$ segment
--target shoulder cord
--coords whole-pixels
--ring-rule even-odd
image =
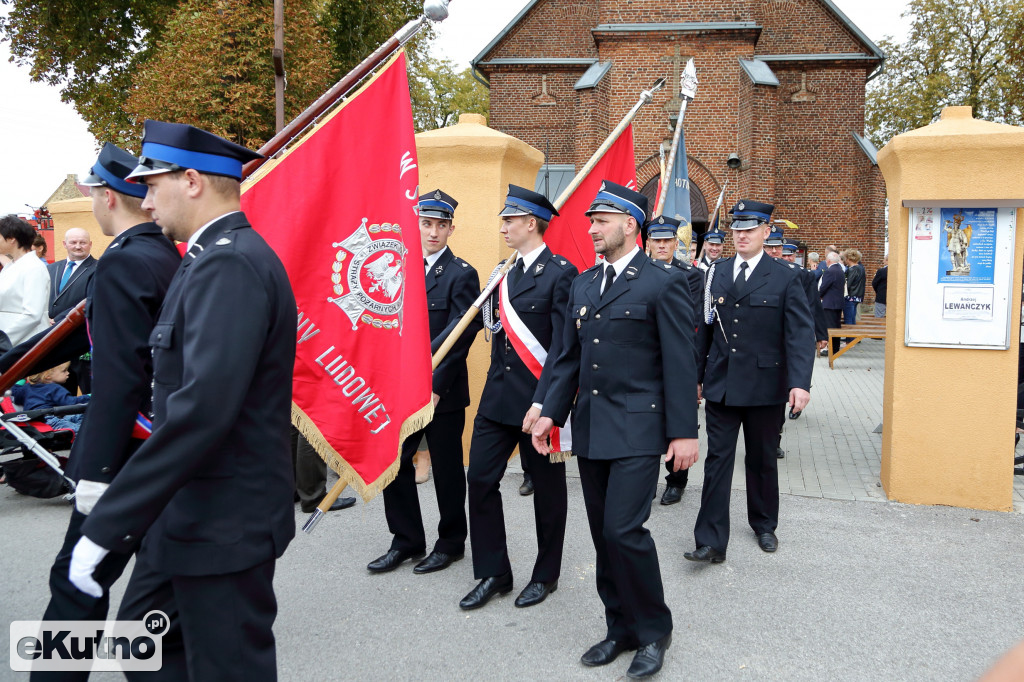
[[[485,330],[485,339],[488,343],[490,340],[489,335],[501,332],[502,326],[500,318],[496,319],[492,305],[493,294],[481,305],[481,314],[482,320]],[[498,275],[502,267],[503,263],[499,263],[494,269],[490,275],[487,282],[488,287]]]

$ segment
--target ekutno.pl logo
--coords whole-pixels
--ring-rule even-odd
[[[140,621],[13,621],[10,627],[10,668],[15,671],[156,671],[162,668],[162,638],[170,626],[169,618],[162,611],[151,611]]]

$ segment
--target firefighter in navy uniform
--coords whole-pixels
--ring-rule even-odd
[[[652,258],[658,261],[669,263],[683,271],[686,277],[693,306],[694,325],[699,316],[702,303],[703,273],[698,267],[674,257],[678,238],[679,220],[666,216],[659,216],[651,220],[647,228],[647,249]],[[666,486],[660,502],[663,505],[672,505],[680,501],[688,481],[688,467],[675,471],[672,462],[665,462],[667,473],[665,478]]]
[[[706,273],[712,263],[720,258],[724,250],[725,233],[722,230],[718,222],[714,222],[713,229],[703,235],[704,244],[703,253],[698,262],[697,266],[701,271]]]
[[[737,439],[741,425],[744,433],[748,521],[763,552],[775,552],[778,546],[777,529],[779,504],[777,454],[779,420],[788,402],[794,412],[800,412],[808,403],[813,358],[809,351],[815,343],[812,318],[800,278],[788,264],[765,255],[763,245],[771,230],[769,223],[773,205],[743,199],[730,211],[732,238],[738,255],[717,262],[707,271],[704,307],[698,329],[698,380],[705,403],[708,445],[701,504],[694,530],[696,549],[683,555],[691,561],[724,562],[729,538],[729,502]]]
[[[484,325],[491,330],[491,361],[474,423],[467,476],[470,530],[474,570],[478,585],[459,603],[462,609],[480,608],[494,596],[512,591],[513,579],[508,553],[500,484],[508,459],[516,448],[528,464],[535,491],[533,496],[538,552],[531,578],[516,600],[515,606],[526,607],[539,603],[558,588],[567,512],[567,494],[564,462],[556,462],[535,452],[531,439],[532,426],[539,417],[549,379],[546,371],[533,372],[549,365],[530,353],[531,340],[535,342],[534,351],[543,353],[553,362],[561,348],[563,325],[571,282],[578,272],[568,260],[551,252],[543,242],[543,234],[556,210],[543,195],[511,184],[501,215],[501,232],[508,246],[518,251],[517,261],[491,301],[490,310],[498,310],[498,322],[484,309]],[[510,306],[497,304],[506,292]]]
[[[93,213],[104,234],[114,238],[98,262],[86,289],[86,324],[79,327],[38,362],[32,371],[40,371],[92,351],[92,394],[88,415],[74,441],[67,472],[77,483],[75,504],[63,544],[50,571],[50,599],[42,620],[106,621],[110,586],[116,581],[133,555],[111,554],[102,561],[95,573],[103,592],[99,598],[79,591],[67,578],[73,549],[81,535],[81,527],[99,497],[144,440],[151,407],[152,358],[148,341],[167,289],[182,260],[172,243],[140,207],[147,188],[124,180],[139,162],[136,157],[108,142],[82,184],[90,188]],[[4,371],[48,333],[49,329],[20,344],[0,361],[0,371]],[[87,679],[88,672],[32,672],[32,679]]]
[[[430,450],[434,484],[440,515],[438,539],[429,555],[414,567],[414,572],[420,574],[438,571],[463,558],[468,531],[465,511],[466,489],[462,439],[465,422],[465,409],[470,402],[466,357],[481,325],[477,316],[433,373],[432,389],[435,406],[433,419],[426,428],[409,436],[403,444],[400,468],[394,481],[384,489],[385,514],[393,539],[389,552],[367,565],[370,572],[381,573],[393,570],[406,559],[421,556],[425,551],[425,536],[412,459],[424,434]],[[439,189],[418,197],[417,212],[424,257],[426,297],[433,351],[447,339],[446,328],[457,323],[472,305],[480,291],[478,272],[465,261],[454,256],[447,243],[455,229],[454,214],[458,201]]]
[[[141,545],[117,620],[138,620],[156,608],[170,616],[170,628],[162,637],[163,679],[269,680],[277,677],[275,637],[272,628],[278,610],[273,583],[276,562],[295,534],[294,479],[289,440],[297,310],[289,279],[280,260],[239,209],[242,164],[262,157],[243,147],[190,125],[146,121],[139,166],[131,174],[148,185],[143,206],[168,237],[187,242],[187,253],[171,284],[149,342],[153,350],[153,433],[121,469],[83,524],[81,537],[73,552],[68,577],[84,593],[98,592],[92,571],[108,552],[128,553]]]
[[[587,666],[606,666],[625,651],[637,649],[626,675],[635,680],[652,676],[660,670],[671,642],[672,616],[666,603],[654,539],[644,525],[649,517],[662,461],[673,461],[673,469],[690,467],[698,458],[696,370],[693,349],[693,310],[685,271],[649,258],[634,243],[647,215],[647,199],[641,194],[606,181],[589,209],[595,250],[607,260],[586,271],[573,282],[562,353],[555,362],[542,414],[533,431],[535,448],[547,449],[545,441],[554,424],[565,424],[572,407],[573,449],[577,456],[589,525],[596,552],[596,587],[605,607],[606,637],[584,653],[580,661]]]

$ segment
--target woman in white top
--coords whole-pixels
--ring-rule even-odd
[[[12,345],[16,345],[49,326],[47,308],[50,280],[47,268],[31,250],[35,232],[29,224],[12,214],[0,218],[0,254],[9,257],[14,261],[0,270],[0,328],[9,338]]]

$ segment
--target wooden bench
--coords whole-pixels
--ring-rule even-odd
[[[863,319],[855,325],[844,325],[839,328],[829,328],[827,345],[828,353],[828,358],[830,369],[834,369],[834,360],[855,346],[864,338],[885,339],[886,333],[885,318],[868,317]],[[853,339],[833,354],[833,348],[832,339],[837,337]]]

